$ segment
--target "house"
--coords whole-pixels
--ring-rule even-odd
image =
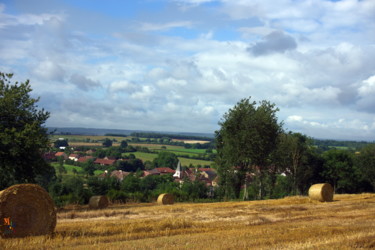
[[[174,174],[175,172],[176,171],[172,169],[167,167],[163,167],[159,168],[154,168],[161,174],[159,175],[170,174]]]
[[[79,155],[77,154],[70,154],[68,158],[71,160],[76,161],[78,161],[79,157]]]
[[[55,155],[55,157],[61,157],[65,160],[68,159],[68,155],[67,157],[66,153],[62,152],[57,152]]]
[[[78,157],[80,158],[76,161],[80,163],[85,163],[86,162],[90,159],[94,159],[94,157],[90,156],[85,156],[81,157]]]
[[[115,170],[111,172],[110,177],[114,177],[115,178],[119,181],[121,181],[119,182],[123,181],[124,178],[130,174],[132,173],[120,170]]]
[[[94,164],[98,164],[102,166],[113,166],[115,164],[116,160],[104,159],[97,158],[94,162]]]
[[[160,175],[160,172],[158,170],[154,169],[150,170],[144,170],[143,173],[142,177],[145,177],[149,175]]]
[[[220,182],[219,176],[216,176],[212,181],[212,186],[214,187],[218,187],[219,185],[219,180]]]
[[[91,155],[97,151],[95,149],[91,149],[89,151],[88,149],[85,153],[88,155]]]
[[[200,168],[198,169],[204,177],[212,182],[217,176],[217,174],[214,169],[208,168]]]
[[[43,158],[47,161],[52,161],[56,159],[55,152],[48,152],[43,154]]]

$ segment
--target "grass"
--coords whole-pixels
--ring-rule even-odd
[[[183,166],[188,166],[191,164],[195,166],[199,165],[206,166],[204,165],[209,165],[209,166],[213,163],[212,161],[200,160],[178,157],[178,158]],[[131,154],[133,154],[138,158],[142,160],[143,162],[147,161],[151,161],[152,162],[157,156],[157,154],[141,152],[135,152]]]
[[[131,153],[127,153],[124,155],[134,154],[136,158],[140,159],[144,162],[146,161],[150,161],[152,162],[155,157],[156,159],[157,155],[157,154],[141,152],[133,152]]]
[[[72,176],[74,175],[73,170],[74,168],[78,173],[82,173],[83,171],[83,169],[81,167],[67,164],[64,164],[64,166],[67,172],[66,174],[63,174],[63,176]],[[54,163],[56,162],[50,164],[55,168],[56,172],[57,173],[58,173],[58,169],[59,163]],[[98,175],[104,172],[103,170],[95,170],[94,173],[94,175]]]
[[[77,172],[81,172],[83,171],[81,167],[67,164],[64,164],[64,168],[65,168],[67,172],[66,175],[75,175],[73,174],[73,170],[74,168]],[[59,164],[60,163],[54,162],[50,164],[55,168],[56,172],[58,172],[58,168]]]
[[[41,236],[13,239],[0,239],[0,246],[5,249],[208,249],[283,249],[338,249],[375,248],[375,223],[374,219],[375,209],[375,194],[362,194],[360,195],[336,195],[333,203],[310,202],[307,197],[291,197],[278,200],[189,204],[185,203],[165,206],[159,206],[155,204],[137,204],[111,205],[107,208],[102,210],[90,210],[85,206],[74,206],[68,207],[58,212],[58,220],[54,236]]]

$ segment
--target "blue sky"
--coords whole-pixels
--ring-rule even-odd
[[[228,0],[213,1],[207,0],[139,0],[131,1],[109,0],[2,0],[0,6],[0,71],[14,73],[16,80],[30,79],[34,95],[41,97],[39,105],[52,113],[46,126],[104,128],[213,133],[218,128],[218,122],[226,111],[243,98],[251,96],[254,101],[268,100],[276,104],[279,109],[278,116],[288,131],[300,132],[312,137],[331,139],[375,140],[375,0],[312,1]]]

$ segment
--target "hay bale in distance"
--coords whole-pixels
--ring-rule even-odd
[[[174,199],[173,195],[166,193],[162,194],[161,193],[158,197],[157,202],[158,204],[163,205],[174,204]]]
[[[323,202],[329,202],[333,201],[333,194],[334,192],[332,186],[328,183],[318,183],[320,184],[315,184],[311,186],[308,193],[309,193],[309,198],[312,200],[317,200]]]
[[[108,207],[109,203],[107,196],[92,196],[89,201],[89,207],[95,209],[100,209]]]
[[[34,184],[17,184],[19,185],[14,185],[0,192],[0,234],[3,238],[32,236],[50,234],[54,231],[56,224],[56,210],[54,202],[46,191],[38,185]]]

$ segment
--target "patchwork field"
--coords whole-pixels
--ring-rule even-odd
[[[199,165],[204,166],[209,166],[214,162],[210,161],[193,159],[188,158],[178,157],[178,158],[183,166],[188,166],[191,164],[195,166]],[[153,161],[157,156],[157,154],[140,152],[135,152],[131,154],[133,154],[138,158],[142,160],[143,162],[148,161]]]
[[[242,202],[233,202],[190,204],[180,204],[161,206],[154,204],[136,204],[114,205],[102,210],[89,210],[84,206],[68,207],[58,212],[58,221],[54,236],[43,236],[15,239],[0,239],[0,248],[11,249],[209,249],[322,249],[336,249],[375,248],[375,194],[362,194],[360,195],[335,195],[334,202],[326,203],[311,202],[307,197],[293,197],[277,200]]]

